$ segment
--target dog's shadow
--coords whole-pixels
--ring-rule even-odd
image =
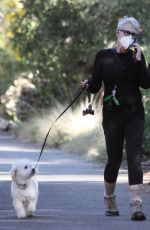
[[[0,222],[4,222],[2,221],[7,222],[7,221],[12,222],[24,222],[28,221],[28,222],[32,221],[30,222],[34,222],[43,221],[41,222],[47,221],[45,222],[49,221],[56,220],[57,216],[56,218],[56,215],[51,213],[47,214],[36,214],[36,213],[32,216],[31,216],[24,218],[18,218],[16,215],[14,210],[9,210],[9,213],[5,211],[4,213],[0,215]]]

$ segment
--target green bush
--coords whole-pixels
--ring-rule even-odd
[[[144,94],[143,98],[145,110],[145,127],[144,138],[143,147],[145,152],[148,152],[146,151],[150,152],[150,94],[149,90],[143,90],[143,96]]]
[[[12,83],[15,77],[18,73],[24,69],[23,64],[22,64],[14,58],[6,51],[2,49],[0,49],[0,95],[4,94],[7,89]]]

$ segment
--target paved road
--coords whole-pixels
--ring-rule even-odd
[[[16,159],[25,158],[36,161],[40,150],[40,146],[21,143],[9,136],[0,134],[0,139],[0,229],[21,230],[30,230],[34,229],[41,230],[117,230],[125,230],[130,229],[135,230],[139,229],[146,230],[150,230],[150,193],[144,193],[143,197],[145,205],[144,209],[147,216],[147,221],[143,222],[134,222],[130,221],[129,204],[129,198],[127,180],[127,173],[125,170],[121,170],[118,180],[117,191],[117,200],[121,216],[117,217],[107,217],[104,215],[103,196],[103,167],[100,165],[88,163],[80,157],[64,153],[58,150],[46,149],[43,154],[39,167],[37,178],[39,182],[39,187],[40,193],[37,210],[34,217],[23,220],[18,220],[12,205],[12,200],[10,194],[10,179],[9,172],[11,165]]]

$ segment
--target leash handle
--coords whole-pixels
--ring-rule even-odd
[[[83,92],[85,89],[86,88],[83,88],[74,99],[66,108],[54,121],[50,127],[47,133],[42,146],[38,159],[36,164],[35,167],[36,168],[39,161],[43,152],[47,139],[51,130],[60,117],[69,109],[80,96]]]

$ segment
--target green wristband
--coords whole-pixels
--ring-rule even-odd
[[[106,101],[106,102],[112,98],[112,95],[110,95],[106,97],[105,96],[104,101]]]
[[[113,99],[115,103],[115,104],[119,106],[120,104],[116,97],[114,96],[113,95]]]

